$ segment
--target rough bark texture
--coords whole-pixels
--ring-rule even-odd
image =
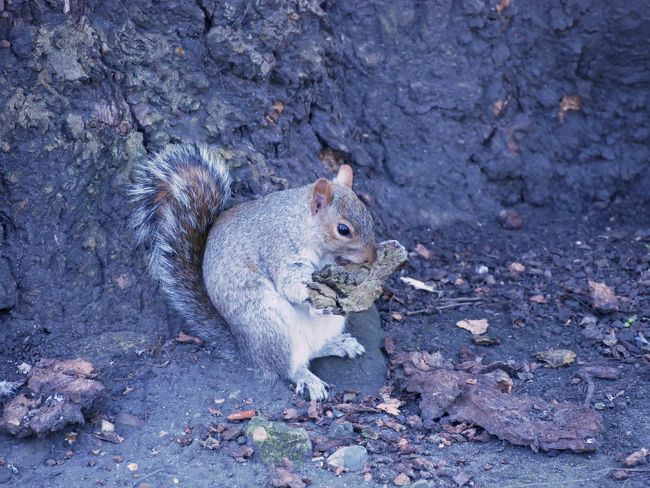
[[[621,196],[647,200],[650,151],[648,120],[650,14],[643,1],[613,2],[604,0],[432,1],[220,1],[0,0],[0,128],[1,206],[0,309],[12,311],[3,315],[0,340],[17,348],[29,348],[32,335],[52,332],[51,339],[65,341],[106,330],[157,331],[168,322],[167,309],[144,273],[142,250],[136,250],[125,224],[129,210],[123,191],[134,162],[169,142],[200,140],[229,147],[238,178],[236,193],[241,200],[328,174],[334,161],[346,161],[356,168],[358,190],[372,195],[372,210],[383,237],[398,238],[411,227],[427,227],[520,203],[551,205],[576,210],[594,202],[604,205]]]

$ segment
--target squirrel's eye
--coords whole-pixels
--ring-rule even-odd
[[[345,237],[349,237],[351,233],[349,228],[346,224],[340,223],[339,223],[337,227],[337,230],[340,235]]]

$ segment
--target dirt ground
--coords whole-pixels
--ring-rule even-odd
[[[619,380],[595,380],[595,391],[590,403],[602,413],[604,427],[601,446],[594,454],[538,453],[497,440],[465,441],[463,436],[439,437],[447,431],[443,421],[431,431],[410,424],[409,416],[419,414],[415,397],[401,395],[396,384],[393,395],[406,401],[396,418],[384,413],[340,412],[335,406],[349,390],[344,376],[335,381],[332,401],[322,404],[323,412],[314,419],[305,414],[310,404],[295,398],[284,382],[265,383],[255,371],[213,357],[210,348],[176,343],[168,337],[125,332],[86,337],[69,344],[39,345],[37,354],[16,344],[0,368],[3,379],[17,379],[16,366],[23,361],[33,363],[39,357],[89,357],[100,370],[107,393],[88,416],[112,420],[123,442],[116,444],[96,439],[93,424],[68,428],[42,439],[17,439],[0,435],[0,483],[9,486],[264,486],[269,470],[257,461],[232,458],[239,445],[235,438],[213,451],[199,446],[208,426],[227,422],[226,414],[251,407],[270,418],[281,419],[284,409],[295,408],[299,416],[291,422],[306,428],[314,440],[330,430],[332,421],[350,420],[355,426],[355,437],[341,442],[364,445],[370,453],[368,481],[359,473],[336,474],[322,468],[322,457],[295,469],[315,486],[389,486],[401,472],[417,481],[420,471],[413,467],[414,453],[446,469],[434,471],[430,486],[458,486],[451,474],[462,472],[473,486],[527,487],[532,486],[647,486],[650,479],[647,464],[637,465],[625,481],[612,480],[612,472],[623,467],[620,459],[648,444],[650,427],[647,407],[650,393],[648,345],[638,337],[650,337],[650,310],[648,266],[650,259],[650,221],[644,213],[618,205],[608,210],[573,216],[523,210],[524,228],[507,231],[494,219],[452,225],[433,232],[421,229],[401,238],[410,250],[420,243],[430,250],[429,260],[415,254],[400,275],[420,279],[443,291],[445,297],[412,288],[395,277],[379,305],[383,334],[394,341],[397,351],[439,351],[454,362],[475,353],[486,356],[483,362],[508,361],[518,364],[535,362],[532,353],[552,347],[575,350],[577,362],[559,369],[535,368],[528,379],[515,379],[514,393],[523,392],[550,400],[583,402],[587,385],[573,382],[577,370],[584,365],[611,365],[623,372]],[[586,279],[608,283],[620,298],[620,311],[603,315],[593,310],[587,290]],[[470,333],[455,326],[457,320],[487,318],[489,335],[501,343],[484,347],[471,344]],[[584,336],[583,317],[594,314],[603,335],[613,330],[618,340],[614,348]],[[373,381],[390,385],[390,378],[384,381],[377,337],[371,359],[359,359],[354,369],[375,371]],[[480,296],[481,301],[468,306],[431,312],[444,299]],[[346,397],[350,404],[377,405],[377,392]],[[514,261],[526,266],[524,271],[514,275],[507,268]],[[390,418],[407,428],[399,431],[384,422]],[[351,374],[349,369],[335,367],[327,374]],[[534,295],[543,295],[547,304],[529,301]],[[65,439],[69,432],[79,433],[74,443]],[[378,435],[360,434],[361,426]],[[137,472],[127,469],[130,463],[137,463]],[[406,439],[410,448],[406,450],[399,439]]]
[[[257,461],[237,458],[238,437],[211,451],[200,446],[203,436],[231,412],[253,408],[271,419],[281,419],[286,408],[298,411],[291,423],[306,428],[315,442],[315,459],[295,469],[315,486],[372,486],[425,478],[434,486],[649,486],[647,462],[612,477],[622,457],[650,444],[648,371],[650,228],[649,197],[650,11],[643,1],[535,0],[356,0],[343,2],[308,0],[199,0],[192,2],[140,0],[0,0],[0,381],[21,379],[18,366],[45,358],[90,358],[107,390],[87,414],[88,423],[39,439],[16,439],[0,433],[0,485],[40,487],[262,486],[270,471]],[[414,252],[409,265],[391,280],[377,310],[355,318],[354,332],[362,335],[369,354],[355,361],[327,360],[314,366],[334,387],[335,397],[315,414],[281,382],[269,384],[243,364],[223,363],[210,348],[173,341],[182,325],[146,273],[144,250],[135,247],[127,224],[130,208],[126,193],[134,164],[168,144],[199,141],[230,151],[236,203],[332,174],[341,162],[354,166],[356,190],[367,197],[380,239],[398,239],[412,252],[419,243],[431,252],[428,260]],[[603,415],[602,446],[594,454],[536,453],[443,420],[427,431],[418,424],[418,399],[387,373],[386,338],[396,351],[439,351],[451,361],[513,362],[515,392],[581,403],[588,397],[587,385],[575,376],[587,364],[620,369],[618,380],[595,379],[590,405]],[[336,474],[321,468],[324,455],[344,443],[364,445],[371,455],[367,473]],[[604,313],[593,309],[588,280],[608,284],[618,297],[619,311]],[[462,319],[487,319],[497,345],[479,346],[455,324]],[[533,353],[559,347],[576,352],[576,362],[558,369],[542,368]],[[404,403],[396,415],[374,412],[382,385]],[[524,219],[521,230],[503,229],[495,214],[514,205]],[[96,420],[111,420],[123,442],[111,443],[94,436]],[[331,430],[345,420],[354,425],[353,437],[332,437]],[[422,280],[444,294],[415,290],[399,277]],[[436,310],[471,297],[472,304]]]

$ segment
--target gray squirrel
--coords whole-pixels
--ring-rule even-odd
[[[323,178],[303,187],[281,191],[227,209],[231,181],[227,165],[219,153],[202,144],[173,145],[136,167],[131,193],[134,204],[132,223],[138,242],[150,247],[149,268],[174,307],[198,335],[226,343],[228,334],[218,317],[223,317],[239,349],[260,371],[276,373],[294,383],[298,394],[308,394],[313,401],[327,398],[329,386],[308,369],[310,359],[326,356],[357,357],[365,352],[363,347],[351,334],[344,333],[345,317],[326,313],[310,306],[307,287],[314,271],[341,258],[359,264],[376,260],[376,245],[371,215],[352,190],[353,173],[351,167],[343,164],[332,181]]]

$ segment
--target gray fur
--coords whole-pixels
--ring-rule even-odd
[[[221,322],[205,289],[202,270],[203,256],[208,231],[223,209],[230,194],[230,177],[226,164],[220,156],[203,145],[172,145],[135,169],[135,182],[130,192],[134,206],[131,222],[138,242],[150,247],[149,268],[152,275],[160,284],[170,302],[195,332],[214,341],[223,354],[232,355],[232,338]]]

